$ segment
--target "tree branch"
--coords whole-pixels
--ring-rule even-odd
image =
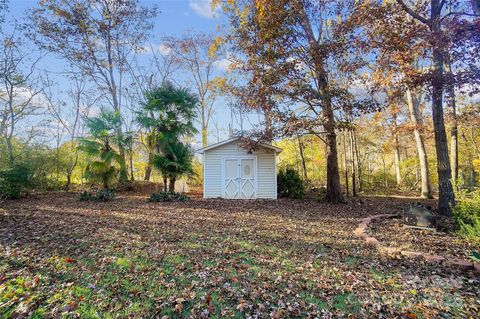
[[[396,0],[397,2],[404,10],[406,12],[414,18],[423,23],[430,26],[431,22],[430,20],[420,15],[414,11],[402,0]]]

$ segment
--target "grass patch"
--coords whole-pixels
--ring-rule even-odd
[[[361,303],[356,294],[352,293],[344,293],[346,294],[341,294],[334,296],[332,304],[334,308],[348,314],[352,314],[357,313],[360,311],[361,307]]]

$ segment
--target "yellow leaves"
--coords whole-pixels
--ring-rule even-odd
[[[211,80],[209,85],[211,90],[221,92],[226,92],[228,87],[228,83],[227,78],[223,77],[216,77]]]
[[[380,123],[381,118],[381,114],[380,112],[376,112],[376,114],[375,112],[372,118],[372,121],[374,125],[378,125],[379,121]]]
[[[255,7],[257,11],[258,15],[258,19],[260,19],[260,20],[264,18],[267,12],[267,0],[257,0],[255,3]]]
[[[219,37],[216,37],[210,46],[208,50],[208,56],[211,57],[215,57],[217,53],[220,49],[222,44],[224,43],[224,39],[222,37],[218,36]]]
[[[473,165],[474,166],[476,171],[479,171],[480,169],[480,160],[478,159],[476,159],[472,161]]]

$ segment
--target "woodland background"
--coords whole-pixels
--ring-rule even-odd
[[[145,92],[169,82],[186,89],[198,98],[195,124],[198,133],[182,138],[195,149],[235,135],[242,135],[271,142],[285,149],[279,157],[279,168],[294,167],[311,190],[336,189],[335,198],[361,193],[378,194],[407,194],[429,197],[438,192],[438,154],[444,154],[452,169],[449,180],[456,190],[471,190],[478,186],[480,166],[480,127],[478,88],[478,1],[439,1],[438,31],[433,30],[431,22],[423,21],[434,13],[429,1],[325,1],[313,2],[281,1],[275,4],[265,1],[215,1],[202,6],[209,17],[216,17],[216,31],[208,33],[185,31],[182,35],[156,34],[155,20],[163,15],[161,4],[126,1],[76,1],[69,5],[59,1],[49,0],[33,5],[20,14],[10,15],[14,2],[2,4],[1,92],[2,104],[0,111],[0,167],[6,177],[13,167],[24,166],[25,190],[32,191],[70,189],[87,183],[86,170],[92,158],[78,147],[80,139],[91,135],[86,126],[87,119],[97,117],[101,110],[112,110],[119,113],[121,124],[114,130],[130,137],[118,150],[122,160],[115,164],[118,170],[117,182],[136,181],[160,181],[162,177],[149,161],[152,150],[148,142],[149,130],[141,126],[136,117],[145,103]],[[449,147],[436,154],[435,129],[432,108],[433,84],[436,80],[432,51],[441,47],[443,63],[440,105]],[[332,185],[327,158],[334,144],[339,167],[336,171],[338,181]],[[188,176],[190,185],[202,185],[201,158],[193,158],[194,173]],[[331,118],[325,110],[327,99],[330,106]],[[309,48],[309,34],[316,44]],[[298,8],[304,15],[291,14]]]

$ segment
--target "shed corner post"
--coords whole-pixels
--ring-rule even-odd
[[[274,151],[274,172],[275,188],[274,200],[278,199],[278,192],[277,175],[277,153],[278,152]]]
[[[204,157],[202,158],[203,164],[202,162],[203,168],[203,197],[205,200],[206,196],[206,191],[205,187],[206,181],[206,164],[206,152],[204,151],[202,155]]]

